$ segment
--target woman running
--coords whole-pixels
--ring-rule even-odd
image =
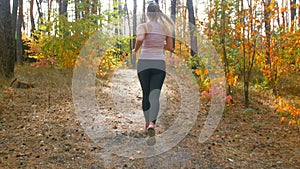
[[[152,2],[148,5],[147,10],[147,14],[149,21],[146,23],[140,24],[138,27],[137,39],[135,47],[132,52],[134,56],[141,47],[141,52],[138,60],[137,67],[138,76],[141,86],[143,92],[142,107],[146,123],[146,129],[150,137],[155,136],[155,130],[154,130],[159,110],[159,99],[161,90],[166,74],[166,69],[165,56],[163,50],[173,51],[172,30],[173,32],[174,23],[169,17],[162,12],[157,4]]]

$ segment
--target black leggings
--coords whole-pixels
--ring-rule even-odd
[[[137,69],[138,71],[138,77],[142,88],[143,94],[142,106],[146,122],[150,122],[150,121],[155,123],[157,118],[160,106],[159,101],[160,94],[163,83],[166,75],[165,68],[165,61],[161,60],[139,60]]]

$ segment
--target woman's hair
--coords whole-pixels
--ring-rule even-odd
[[[168,36],[171,36],[174,28],[174,23],[170,17],[169,17],[161,11],[158,4],[154,2],[152,2],[148,5],[147,10],[147,15],[149,19],[156,19],[162,24],[163,28],[166,32]]]

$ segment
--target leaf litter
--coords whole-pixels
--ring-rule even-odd
[[[164,153],[156,156],[141,159],[133,157],[121,157],[113,153],[107,157],[99,156],[104,148],[97,146],[85,132],[76,116],[72,99],[71,85],[72,71],[60,71],[48,68],[40,68],[43,69],[30,68],[26,71],[22,71],[23,67],[16,70],[16,76],[29,82],[35,84],[35,88],[22,89],[3,87],[0,96],[0,118],[0,168],[7,168],[138,168],[295,168],[300,165],[300,141],[298,129],[280,123],[277,115],[268,104],[259,104],[272,99],[260,98],[261,93],[253,91],[253,96],[252,113],[245,113],[242,101],[242,96],[236,96],[234,105],[227,105],[222,120],[212,136],[206,142],[199,144],[198,139],[211,103],[206,100],[201,100],[201,112],[198,116],[196,123],[186,137],[176,146]],[[144,137],[142,119],[132,120],[116,113],[116,109],[109,93],[112,86],[109,80],[100,80],[102,84],[97,86],[98,101],[101,109],[107,110],[107,121],[112,130],[134,137]],[[178,87],[172,78],[167,76],[164,88],[167,105],[165,113],[160,116],[160,123],[157,127],[159,133],[162,133],[172,125],[177,116],[176,111],[180,102]],[[130,91],[137,91],[137,85],[128,84],[126,89],[129,93],[130,106],[140,107],[141,102],[141,94],[131,94]],[[140,117],[139,110],[130,115]],[[139,151],[138,154],[144,153]]]

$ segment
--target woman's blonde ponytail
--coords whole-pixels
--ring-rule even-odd
[[[172,19],[165,14],[160,10],[158,5],[155,3],[150,3],[148,7],[148,16],[153,19],[156,18],[157,18],[160,23],[163,27],[164,31],[166,32],[167,36],[172,36],[172,32],[174,31],[174,23]]]

